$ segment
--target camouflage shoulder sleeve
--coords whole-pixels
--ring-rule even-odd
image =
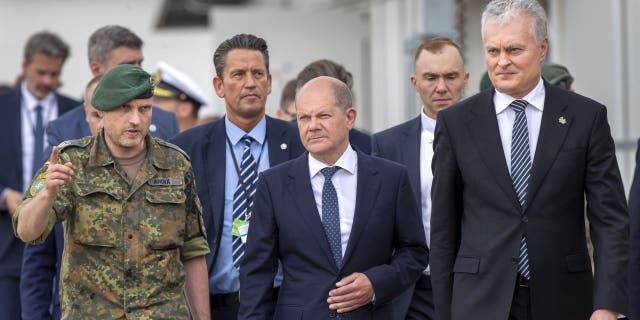
[[[161,139],[157,138],[154,137],[154,140],[160,145],[173,149],[177,151],[181,154],[188,160],[190,161],[190,158],[186,152],[176,145]]]
[[[72,147],[76,147],[83,148],[90,144],[91,138],[92,137],[83,137],[85,138],[69,140],[61,142],[57,147],[59,152],[63,151],[65,149]]]

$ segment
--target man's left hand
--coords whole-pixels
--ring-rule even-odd
[[[616,320],[618,316],[618,313],[612,310],[606,309],[598,309],[596,310],[595,310],[590,318],[590,320]]]
[[[336,283],[336,289],[331,290],[329,293],[329,297],[327,300],[330,309],[335,310],[339,313],[345,313],[356,309],[364,305],[371,303],[373,298],[374,293],[372,285],[370,281],[366,275],[362,273],[352,273],[352,274],[342,279]]]

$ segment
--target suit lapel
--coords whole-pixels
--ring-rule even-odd
[[[358,173],[357,180],[356,203],[352,227],[349,238],[348,243],[343,260],[342,266],[346,265],[353,254],[361,234],[369,220],[369,217],[376,201],[370,197],[379,193],[380,183],[377,170],[372,165],[370,159],[358,151]]]
[[[22,158],[22,138],[21,134],[22,120],[22,116],[21,112],[22,108],[21,101],[21,93],[19,87],[13,94],[9,96],[9,101],[4,109],[7,114],[7,119],[14,119],[15,121],[14,125],[9,125],[9,129],[10,133],[8,137],[2,137],[14,145],[9,150],[14,150],[13,155],[12,167],[17,173],[19,190],[22,191],[23,187],[22,173],[23,169]]]
[[[404,138],[403,149],[401,154],[406,155],[405,162],[410,174],[409,176],[411,185],[417,199],[422,199],[420,179],[421,179],[420,153],[421,141],[421,116],[418,117],[411,121],[411,122],[404,132],[405,140]],[[421,205],[420,200],[418,200],[417,204],[421,212]],[[415,167],[416,171],[413,171]]]
[[[288,186],[290,195],[294,202],[300,215],[311,232],[314,238],[326,256],[327,261],[337,272],[337,267],[330,248],[315,201],[309,175],[308,158],[308,153],[304,153],[303,155],[294,160],[289,174],[290,182]]]
[[[290,140],[285,129],[278,123],[268,116],[266,116],[266,127],[269,155],[269,165],[271,167],[284,162],[290,159]]]
[[[224,214],[224,208],[226,160],[226,135],[224,122],[224,118],[212,123],[212,129],[209,133],[202,149],[203,155],[202,170],[204,170],[207,183],[207,190],[208,196],[211,201],[209,211],[213,214],[204,216],[205,225],[210,226],[207,230],[208,239],[212,239],[219,240],[216,236],[221,234],[222,230]],[[214,264],[209,263],[210,272]],[[217,225],[217,229],[212,227]]]
[[[485,90],[478,98],[476,103],[471,110],[470,117],[467,122],[471,137],[474,141],[484,163],[500,188],[511,201],[514,206],[518,211],[522,210],[513,186],[504,155],[494,105],[492,100],[493,90]]]
[[[546,175],[553,163],[564,142],[573,120],[573,115],[565,113],[568,106],[558,96],[557,89],[545,82],[545,103],[541,121],[540,131],[537,143],[536,152],[533,159],[531,175],[528,189],[525,210],[532,201]]]

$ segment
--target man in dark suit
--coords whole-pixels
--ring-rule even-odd
[[[469,73],[465,71],[463,58],[459,46],[449,39],[438,37],[423,42],[416,50],[414,62],[414,72],[410,78],[413,88],[419,95],[423,103],[422,112],[418,117],[376,134],[372,138],[373,155],[401,163],[407,167],[412,188],[415,195],[415,200],[421,214],[426,238],[429,246],[431,206],[431,183],[433,178],[431,170],[431,162],[433,154],[433,139],[437,113],[460,100],[469,77]],[[432,287],[429,268],[426,268],[415,285],[400,296],[394,303],[395,313],[397,318],[434,320],[435,316]]]
[[[353,76],[345,67],[333,61],[326,59],[322,59],[310,63],[301,70],[297,76],[296,81],[297,90],[312,79],[321,76],[327,76],[335,78],[345,83],[351,91],[353,88]],[[351,144],[366,154],[371,154],[371,136],[363,131],[353,128],[349,132],[349,140]]]
[[[434,144],[431,231],[431,271],[437,319],[616,319],[618,315],[627,313],[627,274],[629,229],[626,203],[605,108],[602,104],[544,82],[541,77],[541,66],[548,49],[546,13],[536,0],[495,1],[489,2],[482,16],[482,31],[487,68],[494,87],[438,113]],[[584,223],[585,198],[594,250],[595,268],[593,272],[587,248]]]
[[[247,238],[246,255],[241,266],[241,300],[239,319],[323,319],[336,317],[340,319],[393,319],[389,302],[413,284],[428,262],[428,250],[425,243],[424,233],[405,168],[393,162],[369,156],[351,147],[348,136],[356,117],[350,91],[346,84],[332,77],[321,76],[310,81],[299,89],[296,100],[296,109],[301,138],[308,153],[263,173],[258,182],[256,201]],[[284,277],[276,305],[272,300],[272,283],[278,268],[278,259],[282,264]]]
[[[0,134],[2,138],[0,144],[0,162],[4,169],[0,175],[0,249],[0,313],[3,319],[20,319],[20,277],[23,249],[22,243],[11,234],[11,218],[22,199],[23,194],[33,176],[34,171],[40,167],[44,158],[44,129],[47,123],[74,107],[78,102],[55,92],[59,85],[59,79],[63,65],[69,53],[69,47],[57,35],[47,32],[40,32],[31,36],[26,44],[22,66],[24,80],[20,88],[0,95],[0,106],[4,113],[0,120]]]
[[[633,181],[630,189],[629,198],[630,233],[630,244],[629,281],[629,311],[628,313],[629,319],[640,319],[640,141],[639,139],[636,155],[636,166]]]
[[[66,140],[76,139],[92,135],[101,127],[100,119],[96,119],[98,111],[89,104],[91,95],[102,74],[120,64],[133,64],[139,67],[143,60],[142,49],[143,41],[135,34],[126,28],[116,25],[108,25],[97,30],[91,35],[88,45],[89,67],[94,77],[87,87],[84,104],[75,104],[74,108],[59,118],[50,122],[46,129],[47,139],[49,146],[44,154],[48,156],[51,152],[51,146],[55,146]],[[35,246],[30,244],[25,245],[22,267],[22,280],[20,284],[20,292],[24,312],[23,320],[48,318],[55,319],[60,319],[60,307],[58,278],[64,244],[62,226],[58,224],[47,238],[44,243]],[[154,136],[164,139],[168,139],[178,133],[178,127],[175,117],[172,113],[154,107],[149,133]],[[95,128],[90,128],[90,123],[94,124]]]
[[[212,318],[235,319],[238,313],[240,284],[238,268],[244,254],[244,246],[237,228],[242,228],[252,210],[253,194],[249,189],[252,184],[240,179],[243,173],[250,173],[257,177],[257,173],[298,156],[304,151],[295,127],[289,123],[265,116],[266,100],[271,91],[271,76],[269,72],[269,58],[267,45],[264,39],[249,34],[240,34],[221,42],[214,54],[215,76],[213,80],[214,89],[219,97],[225,99],[226,115],[222,119],[186,130],[171,140],[189,154],[196,179],[198,193],[202,203],[204,220],[211,252],[206,258],[209,271],[209,287]],[[245,168],[245,157],[252,157],[256,166],[251,170]],[[281,284],[276,280],[276,287]]]

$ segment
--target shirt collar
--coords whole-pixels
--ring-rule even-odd
[[[234,124],[225,116],[225,126],[226,134],[230,142],[234,146],[241,140],[244,135],[248,135],[260,144],[264,143],[266,135],[266,118],[264,115],[262,118],[252,130],[248,133],[243,130]]]
[[[521,99],[529,102],[527,103],[542,112],[543,111],[545,95],[544,83],[541,77],[536,87],[525,96]],[[506,94],[499,92],[496,88],[495,93],[493,100],[495,108],[496,114],[499,114],[505,110],[516,98]]]
[[[349,173],[353,175],[356,171],[357,161],[357,154],[355,150],[349,145],[341,156],[334,165],[339,167],[345,170]],[[316,159],[315,159],[310,153],[308,157],[310,174],[312,178],[316,176],[320,171],[322,169],[329,166]]]
[[[422,131],[427,131],[432,133],[435,131],[436,121],[436,120],[429,117],[422,111],[420,112],[421,116],[421,125]]]
[[[53,105],[55,98],[55,93],[51,92],[41,100],[36,99],[28,90],[26,86],[26,81],[23,81],[21,85],[21,93],[24,107],[29,111],[33,111],[37,105],[41,105],[42,109],[47,109],[47,107]]]

